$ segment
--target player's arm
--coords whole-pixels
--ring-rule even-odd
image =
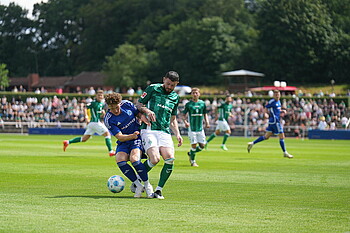
[[[150,125],[151,124],[147,117],[143,114],[140,112],[139,112],[136,117],[137,117],[138,120],[145,123],[145,124]]]
[[[205,113],[204,116],[205,127],[208,128],[210,128],[210,125],[208,115],[209,114]]]
[[[172,115],[170,121],[170,128],[176,137],[179,143],[178,144],[179,148],[182,145],[183,141],[182,136],[181,138],[180,132],[178,127],[178,123],[176,117],[176,115]]]
[[[88,111],[87,107],[86,109],[85,107],[84,112],[86,123],[89,123],[90,121],[90,111]]]
[[[139,133],[140,132],[136,131],[132,134],[124,134],[121,132],[120,132],[115,135],[114,136],[121,142],[129,141],[130,140],[134,140],[138,138]]]
[[[143,103],[137,102],[136,105],[136,109],[137,107],[138,111],[144,114],[148,117],[149,120],[154,122],[156,121],[156,117],[154,112],[147,108]]]

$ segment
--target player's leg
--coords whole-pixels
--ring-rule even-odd
[[[115,155],[115,151],[112,148],[111,136],[109,132],[107,131],[102,134],[105,138],[105,143],[107,147],[109,152],[109,156],[113,156]]]
[[[160,177],[157,188],[156,188],[154,193],[154,197],[160,199],[164,199],[163,194],[162,196],[162,191],[165,184],[169,178],[173,170],[175,157],[174,156],[174,145],[170,134],[169,134],[161,132],[159,134],[159,150],[161,155],[164,160],[164,164],[160,174]]]
[[[287,152],[284,139],[285,139],[285,134],[284,136],[283,128],[279,125],[281,124],[277,124],[278,134],[279,132],[278,136],[279,134],[279,140],[280,146],[283,152],[283,156],[289,158],[293,158],[293,155],[292,155]]]
[[[141,137],[143,146],[148,156],[148,158],[144,163],[145,166],[147,170],[147,172],[151,170],[153,167],[157,165],[160,160],[160,155],[159,151],[157,133],[159,131],[143,130],[142,128],[141,133]]]
[[[191,144],[191,148],[189,152],[188,153],[189,159],[191,166],[195,167],[199,167],[198,166],[195,160],[197,146],[197,142],[196,144]]]
[[[69,140],[64,140],[63,143],[63,150],[66,151],[66,148],[70,145],[68,144],[83,142],[87,141],[91,136],[92,135],[88,135],[84,134],[83,137],[76,137]]]
[[[138,148],[136,148],[132,150],[130,154],[130,161],[141,179],[144,183],[145,191],[146,189],[147,197],[149,198],[153,197],[153,188],[151,185],[149,181],[147,170],[143,163],[142,163],[140,159],[141,155],[141,150]],[[138,191],[136,188],[135,192],[137,195],[137,191]]]
[[[270,126],[271,125],[269,125],[266,130],[266,131],[265,135],[258,137],[255,141],[251,142],[249,142],[247,148],[249,154],[250,152],[250,151],[255,144],[265,140],[268,140],[273,134],[272,130]]]
[[[214,139],[214,138],[220,134],[220,129],[217,127],[220,125],[217,125],[215,132],[211,134],[207,140],[207,142],[205,146],[205,149],[207,149],[208,143]]]
[[[222,143],[221,148],[226,151],[227,150],[228,150],[226,146],[226,142],[231,133],[231,130],[226,130],[224,135]]]
[[[140,197],[144,187],[143,186],[137,178],[136,174],[134,170],[127,162],[129,160],[129,156],[126,152],[120,151],[118,151],[116,155],[116,161],[118,166],[121,171],[132,183],[136,185],[135,193],[134,197]]]
[[[197,144],[197,132],[192,132],[194,131],[189,130],[188,134],[191,146],[190,151],[187,153],[189,157],[189,159],[191,166],[195,166],[196,167],[198,166],[195,161],[195,157]]]

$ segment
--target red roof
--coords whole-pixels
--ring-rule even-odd
[[[286,91],[295,92],[297,89],[297,87],[291,86],[281,87],[269,86],[266,86],[262,87],[250,88],[250,91],[256,91],[254,92],[263,91],[268,91],[273,90]]]

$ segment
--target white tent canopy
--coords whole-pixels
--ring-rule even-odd
[[[238,70],[234,71],[230,71],[222,73],[223,76],[249,76],[262,77],[266,76],[262,73],[261,73],[245,70]]]

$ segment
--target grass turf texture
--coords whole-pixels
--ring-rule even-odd
[[[176,149],[175,169],[164,189],[165,200],[149,199],[135,199],[129,189],[130,184],[127,180],[126,190],[114,195],[107,188],[107,179],[114,174],[121,175],[113,157],[109,158],[104,143],[103,137],[94,137],[86,143],[70,144],[66,152],[62,152],[62,140],[73,136],[38,136],[0,135],[0,232],[346,232],[350,231],[350,141],[303,140],[286,139],[286,144],[289,152],[294,155],[294,159],[283,158],[277,137],[255,145],[249,155],[246,150],[246,144],[251,139],[230,137],[227,144],[229,151],[220,150],[221,137],[215,138],[209,145],[208,150],[197,154],[196,160],[200,167],[190,167],[187,154],[189,146],[187,137],[183,146]],[[150,172],[151,183],[156,187],[163,161]]]

